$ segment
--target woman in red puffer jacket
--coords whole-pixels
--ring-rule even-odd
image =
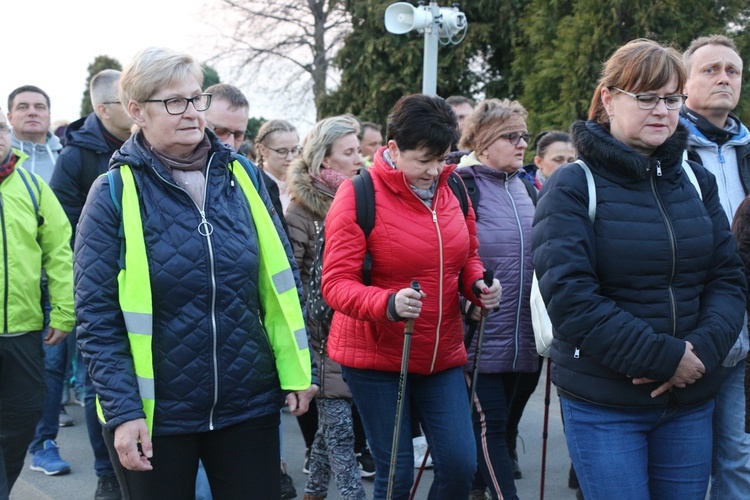
[[[376,465],[375,498],[385,498],[404,338],[402,320],[415,319],[404,397],[417,408],[434,459],[435,477],[431,492],[441,498],[467,498],[477,461],[462,366],[466,361],[458,293],[482,306],[493,309],[499,302],[500,286],[496,279],[489,287],[483,283],[473,211],[464,216],[458,200],[446,183],[455,166],[444,166],[444,160],[458,134],[455,114],[441,97],[414,95],[401,98],[389,117],[387,133],[388,145],[377,152],[371,172],[375,197],[375,225],[367,240],[356,220],[354,185],[348,180],[339,188],[326,220],[322,291],[327,303],[335,310],[328,343],[328,355],[342,365],[343,375],[359,408]],[[413,456],[411,436],[411,410],[405,405],[393,498],[407,498],[413,478]],[[366,251],[372,256],[371,284],[363,284],[362,265]],[[412,280],[420,282],[421,293],[408,287]]]

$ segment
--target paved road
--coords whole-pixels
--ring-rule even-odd
[[[88,442],[82,408],[68,405],[68,412],[75,418],[76,426],[61,429],[58,438],[61,454],[72,466],[72,473],[58,477],[48,477],[41,473],[28,469],[29,459],[11,495],[11,500],[72,500],[93,498],[97,480],[93,471],[93,458]],[[540,384],[530,401],[520,425],[519,461],[525,477],[516,481],[520,500],[535,499],[540,497],[541,458],[544,406],[544,372]],[[550,410],[545,498],[553,500],[575,499],[574,491],[567,488],[569,461],[561,424],[559,406],[553,386]],[[287,413],[283,413],[282,420],[284,439],[284,455],[298,492],[298,498],[302,498],[306,476],[301,472],[303,463],[305,446],[295,419]],[[428,470],[423,477],[416,498],[420,500],[426,499],[432,476]],[[332,483],[328,499],[333,500],[341,499]],[[368,498],[372,498],[372,481],[364,480]],[[248,499],[253,499],[252,494],[248,493]]]

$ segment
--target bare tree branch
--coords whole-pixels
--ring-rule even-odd
[[[308,79],[316,105],[326,95],[331,68],[331,62],[342,45],[344,35],[351,30],[351,20],[341,0],[221,0],[223,12],[231,19],[229,28],[223,31],[231,34],[222,36],[221,53],[216,58],[240,62],[240,68],[260,68],[274,61],[282,62],[291,68],[297,68],[293,73],[295,87],[303,79]],[[285,85],[285,81],[277,81],[280,87]]]

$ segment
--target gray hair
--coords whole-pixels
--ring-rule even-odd
[[[119,82],[122,74],[121,71],[113,69],[105,69],[94,75],[90,82],[90,97],[92,105],[95,109],[97,105],[107,102],[117,101],[119,97]]]
[[[120,100],[126,108],[131,101],[142,102],[152,97],[159,89],[177,84],[189,76],[195,78],[201,87],[203,83],[203,72],[201,66],[188,54],[176,52],[170,49],[154,47],[149,47],[138,52],[123,71],[120,83]]]
[[[331,154],[332,147],[336,140],[349,134],[359,135],[360,127],[358,120],[354,117],[350,115],[341,115],[323,119],[317,122],[305,138],[303,144],[303,148],[301,156],[293,163],[297,164],[302,163],[313,177],[319,176],[320,172],[320,168],[324,159]]]

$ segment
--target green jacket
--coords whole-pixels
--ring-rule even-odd
[[[72,250],[70,246],[71,230],[66,214],[49,186],[38,176],[23,169],[22,164],[29,157],[24,153],[14,148],[13,153],[19,158],[14,171],[0,185],[0,286],[3,294],[0,300],[0,335],[42,330],[44,320],[41,299],[42,267],[46,272],[51,306],[50,326],[69,333],[74,326]]]

